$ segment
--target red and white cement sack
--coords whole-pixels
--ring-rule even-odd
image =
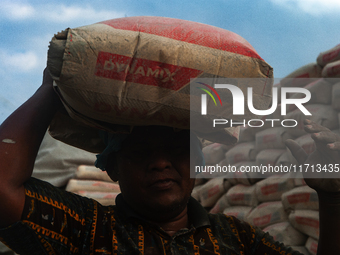
[[[297,230],[287,221],[279,223],[277,223],[269,226],[263,229],[264,232],[268,232],[271,236],[273,236],[274,240],[285,244],[287,246],[303,246],[307,240],[307,236]]]
[[[247,186],[240,184],[234,186],[229,189],[226,196],[227,196],[229,204],[232,206],[238,205],[254,207],[258,204],[258,201],[256,195],[255,189],[255,185],[249,186]]]
[[[305,65],[294,71],[281,80],[280,83],[282,87],[303,87],[309,83],[311,77],[312,78],[321,78],[322,67],[316,63],[310,63],[306,65]]]
[[[277,161],[282,154],[286,152],[286,150],[282,149],[265,149],[267,150],[263,150],[257,154],[256,159],[256,164],[260,166],[260,165],[265,166],[275,166]],[[279,172],[275,172],[279,175],[280,171],[277,171]],[[281,170],[281,174],[282,172]]]
[[[226,152],[225,156],[228,162],[228,164],[235,164],[239,162],[246,161],[254,161],[258,152],[255,148],[255,142],[248,142],[246,143],[240,143],[236,145],[227,152]]]
[[[331,103],[332,93],[332,84],[326,80],[324,79],[319,79],[317,80],[312,82],[304,87],[306,89],[310,91],[311,95],[311,96],[310,100],[306,103],[304,104],[329,104]],[[289,98],[292,99],[304,98],[307,96],[303,93],[295,93]],[[297,108],[295,104],[288,104],[287,107],[287,112],[291,112]]]
[[[308,210],[294,210],[296,211],[292,211],[289,215],[289,221],[293,226],[294,227],[303,233],[316,239],[320,238],[319,237],[319,213],[318,211]]]
[[[237,142],[242,143],[247,142],[251,142],[255,140],[255,133],[252,127],[245,125],[247,126],[240,126],[239,141]]]
[[[294,180],[290,178],[287,178],[287,175],[283,176],[270,176],[270,177],[256,183],[256,192],[257,198],[259,202],[276,201],[281,200],[281,198],[282,194],[294,188]]]
[[[319,209],[318,196],[315,190],[306,185],[305,186],[297,187],[289,191],[285,192],[282,196],[282,203],[285,209],[290,211],[293,210],[298,210],[302,209],[307,210],[317,210]]]
[[[221,196],[225,193],[224,186],[224,180],[221,178],[213,178],[215,179],[211,179],[200,188],[199,195],[200,201],[202,206],[205,207],[211,207],[215,205],[215,204]]]
[[[253,207],[245,206],[231,206],[233,207],[228,207],[224,209],[223,213],[230,216],[233,216],[239,219],[240,220],[244,221],[251,211],[252,211]]]
[[[326,78],[340,78],[340,60],[330,63],[329,63],[323,68],[322,72],[322,76]]]
[[[117,183],[113,183],[101,181],[80,180],[72,179],[70,179],[66,187],[66,191],[72,192],[85,191],[92,191],[107,192],[120,193],[120,189],[118,184]]]
[[[99,169],[94,166],[83,165],[79,165],[81,166],[78,166],[75,176],[76,179],[95,180],[97,180],[109,182],[113,182],[106,172]]]
[[[317,58],[317,63],[322,66],[324,66],[328,63],[333,62],[337,60],[340,60],[340,44],[324,52],[321,52]]]
[[[217,164],[222,160],[225,158],[225,153],[228,149],[229,148],[225,145],[216,143],[213,143],[203,148],[202,151],[207,165],[212,165]]]
[[[199,77],[212,78],[220,77],[237,78],[272,78],[272,69],[256,52],[246,40],[234,33],[223,29],[199,23],[164,17],[125,17],[101,22],[91,25],[66,30],[56,35],[50,43],[47,66],[56,84],[56,88],[61,97],[70,116],[74,119],[89,126],[115,132],[130,132],[131,126],[142,125],[160,125],[186,129],[190,129],[190,101],[195,99],[190,97],[189,88],[190,79]],[[67,125],[67,118],[57,115],[51,123],[50,130],[53,136],[70,144],[97,152],[103,150],[103,144],[78,142],[81,126],[73,132],[73,124]],[[266,83],[261,79],[254,79],[253,89],[255,109],[267,109],[271,101],[271,79]],[[232,113],[232,102],[223,102],[223,111],[219,117],[239,121],[256,117],[246,109],[245,115],[236,120]],[[220,131],[226,136],[216,135],[221,143],[236,142],[237,138],[230,132],[221,128]],[[210,119],[206,118],[198,125],[194,125],[204,137],[207,125],[211,124]],[[239,82],[239,88],[244,89],[249,86],[249,82]],[[87,129],[90,137],[97,137],[94,133]],[[58,117],[62,118],[63,126],[59,122]],[[207,135],[208,140],[213,141],[211,136]]]
[[[307,134],[304,130],[304,126],[303,121],[307,118],[317,123],[330,129],[336,129],[339,127],[338,118],[338,113],[330,105],[313,104],[309,105],[304,105],[307,110],[313,115],[311,116],[307,116],[302,113],[299,109],[293,110],[295,111],[290,112],[286,115],[286,119],[295,119],[299,124],[295,127],[291,127],[287,128],[287,132],[293,136],[297,137]]]
[[[105,206],[114,205],[115,205],[115,201],[116,197],[119,193],[120,192],[115,193],[109,192],[100,192],[82,191],[77,191],[76,194],[96,200],[96,201]]]
[[[289,218],[283,207],[281,201],[276,201],[274,202],[268,202],[262,203],[252,210],[252,212],[248,215],[246,220],[249,224],[263,228],[267,227],[269,225],[285,221]]]
[[[286,148],[285,143],[286,140],[292,138],[292,136],[286,132],[287,128],[281,127],[274,127],[262,131],[257,133],[256,136],[256,143],[255,148],[260,151],[260,150],[269,149],[284,149]]]
[[[333,109],[338,110],[336,111],[340,111],[340,99],[339,101],[340,95],[340,82],[333,84],[332,93],[332,105]]]
[[[292,165],[293,163],[293,165],[297,164],[297,162],[296,160],[288,149],[286,149],[288,150],[281,154],[281,155],[276,162],[276,165],[279,166],[286,166],[290,167],[290,165]]]
[[[227,195],[226,197],[226,192],[225,194],[221,196],[214,206],[210,211],[210,213],[222,213],[224,209],[230,206],[228,200]]]
[[[311,237],[309,237],[306,242],[305,246],[308,251],[311,255],[317,255],[318,241]]]

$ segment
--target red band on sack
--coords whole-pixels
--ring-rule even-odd
[[[323,62],[329,62],[336,58],[340,52],[340,49],[337,49],[333,51],[324,55],[322,58]]]
[[[271,219],[271,215],[269,214],[267,215],[265,215],[260,217],[254,218],[254,220],[253,221],[255,226],[258,226],[265,225],[269,224]]]
[[[261,189],[261,191],[263,195],[267,195],[272,194],[278,191],[278,183],[274,183],[276,184],[272,184],[267,186],[263,186]]]
[[[319,228],[319,221],[317,220],[312,219],[308,218],[300,217],[301,216],[296,216],[296,222],[299,224],[309,226],[315,228]]]
[[[160,87],[177,91],[178,90],[190,82],[190,78],[194,78],[203,72],[202,71],[185,67],[178,66],[150,60],[138,58],[131,59],[131,57],[105,52],[99,52],[95,70],[95,75],[101,77],[112,79]]]
[[[291,204],[304,203],[309,201],[310,199],[310,195],[309,193],[305,193],[303,194],[294,194],[287,196],[287,199],[290,205]]]
[[[188,21],[170,18],[158,17],[128,17],[124,18],[114,19],[101,22],[101,24],[105,24],[117,29],[136,31],[155,35],[169,38],[185,42],[203,46],[216,49],[239,54],[263,60],[256,52],[254,48],[242,37],[230,31],[220,28],[204,24]]]

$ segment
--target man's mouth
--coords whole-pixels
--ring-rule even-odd
[[[158,180],[152,183],[150,187],[153,189],[158,190],[166,190],[172,188],[172,187],[175,183],[176,182],[172,179],[165,179],[161,180]]]

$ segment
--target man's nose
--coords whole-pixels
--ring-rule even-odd
[[[161,149],[157,150],[159,151],[155,151],[151,154],[150,158],[150,162],[148,168],[149,170],[154,171],[161,171],[172,167],[171,159],[171,155],[163,150]]]

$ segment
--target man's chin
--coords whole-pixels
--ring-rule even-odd
[[[188,200],[189,199],[171,199],[173,200],[166,199],[162,199],[164,200],[154,201],[149,201],[152,202],[148,204],[149,211],[155,213],[153,214],[157,214],[153,216],[160,218],[164,218],[163,217],[167,218],[171,217],[175,217],[181,213],[186,207]]]

